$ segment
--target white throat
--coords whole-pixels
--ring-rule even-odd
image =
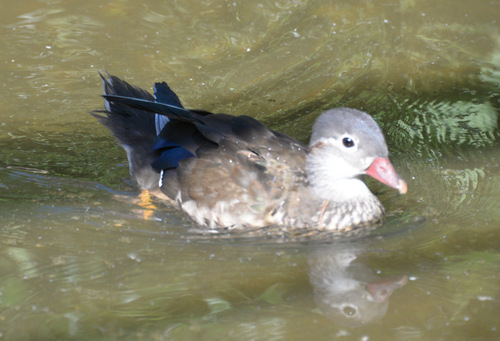
[[[315,155],[309,154],[306,167],[307,174],[311,189],[314,195],[322,199],[338,202],[344,202],[364,200],[375,197],[374,196],[364,182],[359,177],[359,172],[340,158],[321,155],[323,153],[319,153]]]
[[[319,181],[315,180],[309,179],[311,186],[311,190],[313,194],[322,199],[341,202],[364,201],[374,196],[366,185],[362,180],[357,178],[332,180],[325,182]]]

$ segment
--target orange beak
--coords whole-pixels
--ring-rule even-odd
[[[376,179],[386,185],[398,190],[400,194],[405,194],[407,191],[407,185],[405,181],[397,174],[393,166],[388,159],[384,158],[376,158],[370,166],[366,171],[366,174]]]

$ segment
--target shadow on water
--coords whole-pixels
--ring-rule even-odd
[[[387,311],[390,297],[394,291],[404,286],[409,278],[405,275],[394,278],[376,278],[371,269],[364,264],[355,261],[363,251],[363,246],[354,244],[350,245],[332,245],[327,248],[320,248],[313,251],[308,255],[310,281],[313,288],[315,300],[323,313],[336,323],[342,326],[354,327],[366,325],[377,321],[383,318]]]

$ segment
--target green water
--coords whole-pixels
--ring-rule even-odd
[[[500,180],[498,115],[500,106],[500,2],[403,0],[359,1],[130,1],[111,2],[84,1],[28,1],[3,3],[0,23],[0,261],[0,340],[332,340],[494,340],[500,337]],[[140,206],[135,185],[129,179],[125,153],[87,112],[102,108],[101,87],[97,72],[105,70],[150,91],[154,81],[167,80],[187,107],[254,116],[273,128],[307,142],[312,123],[322,110],[338,106],[356,107],[372,114],[385,132],[393,163],[410,187],[405,197],[373,182],[368,183],[387,208],[386,223],[370,236],[327,243],[201,234],[182,213],[155,201],[156,209]],[[406,278],[408,283],[395,289],[389,299],[375,305],[363,299],[369,282],[396,281]],[[355,328],[326,308],[323,302],[350,302],[345,312],[363,311],[365,323]],[[355,294],[324,291],[340,283],[355,286]]]

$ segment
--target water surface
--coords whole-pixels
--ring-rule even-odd
[[[255,340],[333,339],[358,340],[490,340],[499,338],[500,290],[500,180],[498,119],[500,92],[500,2],[407,0],[345,1],[157,1],[136,1],[102,2],[23,1],[3,3],[0,81],[0,336],[6,340],[52,339],[99,340],[212,340],[216,339]],[[125,153],[87,112],[102,107],[98,72],[106,70],[150,91],[154,81],[167,80],[187,107],[254,116],[273,128],[307,142],[312,123],[323,109],[346,105],[370,112],[383,128],[396,169],[408,181],[409,191],[404,197],[370,180],[369,184],[388,210],[385,224],[368,236],[354,239],[302,242],[288,239],[202,234],[183,214],[156,201],[149,206],[141,205],[135,185],[129,179]],[[329,304],[343,307],[342,313],[360,318],[341,317]],[[365,297],[380,288],[375,304]]]

